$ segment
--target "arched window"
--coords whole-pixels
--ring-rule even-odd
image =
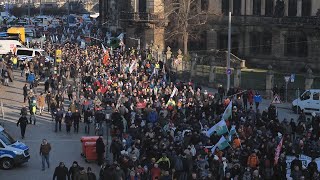
[[[233,0],[233,15],[241,15],[241,0]]]
[[[222,7],[221,5],[222,9],[222,13],[227,16],[228,16],[229,12],[229,0],[222,0]]]
[[[297,14],[297,0],[289,0],[288,7],[288,16],[296,16]]]
[[[302,0],[302,16],[310,16],[311,14],[311,0]]]
[[[253,15],[261,15],[261,0],[253,0]]]
[[[274,4],[273,1],[275,0],[265,0],[265,16],[272,16],[273,14],[274,8]]]

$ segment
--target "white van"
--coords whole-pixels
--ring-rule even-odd
[[[305,113],[311,113],[315,112],[316,113],[320,113],[320,89],[309,89],[311,90],[306,90],[299,98],[294,100],[292,103],[292,107],[295,112],[299,112],[303,109]]]
[[[18,60],[23,61],[27,60],[28,61],[32,60],[34,58],[32,57],[39,56],[45,56],[45,61],[48,62],[50,61],[52,64],[54,61],[55,60],[51,57],[47,56],[44,50],[42,49],[23,48],[17,48],[16,53]]]
[[[20,47],[24,47],[19,41],[15,40],[0,40],[0,55],[8,54],[11,51],[13,53],[15,49]]]
[[[26,162],[30,159],[29,149],[28,145],[27,147],[24,143],[18,141],[13,138],[6,132],[2,126],[0,126],[0,168],[7,170],[12,168],[16,165],[22,164]]]
[[[18,60],[22,61],[27,60],[31,60],[33,57],[38,56],[43,56],[44,54],[44,50],[40,49],[24,48],[18,48],[17,47],[16,54],[18,58]]]

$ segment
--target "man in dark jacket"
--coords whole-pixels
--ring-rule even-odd
[[[70,180],[70,179],[69,175],[68,170],[65,166],[63,162],[60,162],[58,167],[56,167],[54,172],[53,179],[54,180],[68,180],[66,179]]]
[[[26,83],[24,87],[23,88],[23,90],[24,102],[25,104],[27,99],[28,93],[28,88]]]
[[[75,180],[76,175],[80,172],[80,168],[82,168],[78,165],[77,161],[74,161],[72,165],[69,169],[69,175],[71,176],[71,180]]]
[[[101,136],[100,135],[96,142],[96,150],[98,161],[98,165],[102,165],[103,161],[103,155],[105,151],[105,145]]]
[[[17,123],[17,127],[18,126],[20,125],[21,135],[22,139],[24,139],[26,129],[27,123],[28,125],[28,120],[26,116],[24,115],[22,115],[19,119]]]
[[[73,121],[74,125],[74,132],[78,133],[79,131],[79,124],[81,120],[81,115],[78,111],[78,109],[75,110],[77,111],[73,113],[72,116]]]
[[[61,131],[61,124],[63,116],[63,111],[59,108],[57,108],[57,111],[55,113],[55,132],[57,132],[58,128],[58,123],[59,125],[59,131]]]

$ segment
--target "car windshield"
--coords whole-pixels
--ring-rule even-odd
[[[10,145],[16,142],[16,140],[15,140],[4,130],[0,132],[0,138],[6,145]]]

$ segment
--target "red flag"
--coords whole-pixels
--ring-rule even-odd
[[[106,51],[103,58],[103,64],[106,66],[108,66],[109,62],[109,53],[110,52]]]
[[[283,136],[277,147],[275,152],[274,165],[277,165],[280,154],[282,148],[283,142]]]

